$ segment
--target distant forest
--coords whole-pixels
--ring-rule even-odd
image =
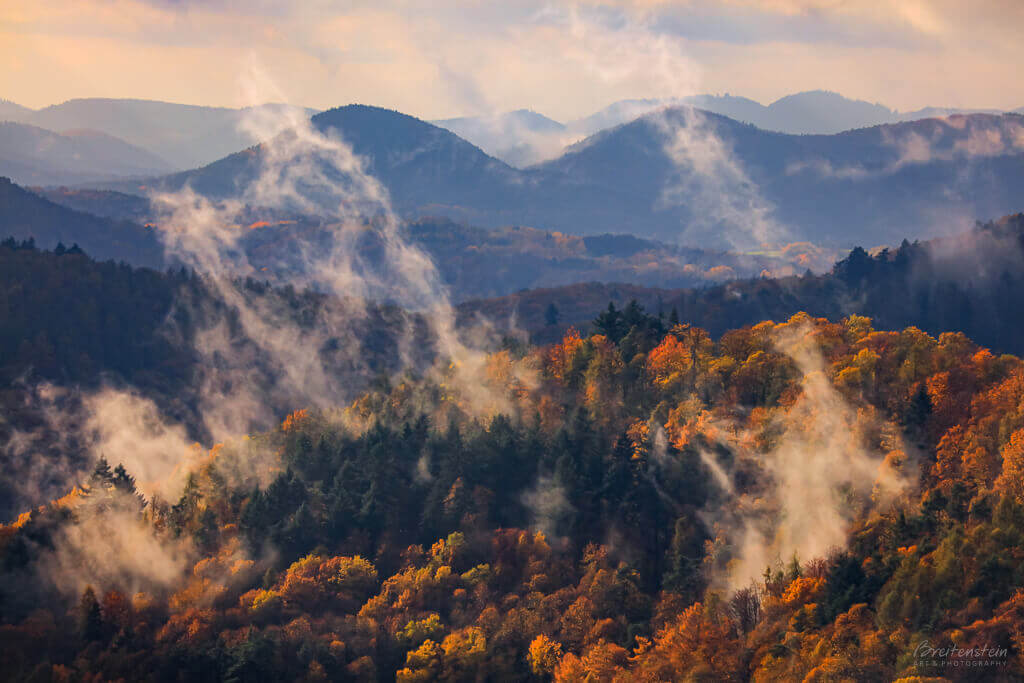
[[[948,241],[909,244],[871,256],[857,248],[828,274],[740,281],[717,287],[679,291],[653,290],[624,285],[580,285],[464,304],[458,310],[467,324],[479,312],[500,322],[512,315],[539,343],[558,339],[573,324],[585,333],[598,328],[615,341],[628,336],[634,326],[670,329],[677,321],[703,328],[716,338],[727,330],[752,325],[766,319],[783,320],[800,311],[836,319],[852,314],[869,316],[879,327],[898,329],[913,325],[934,336],[955,329],[997,352],[1024,353],[1024,320],[1017,310],[1024,295],[1023,251],[1024,215],[979,226],[975,232]],[[208,294],[201,278],[181,269],[164,272],[93,260],[74,245],[54,251],[39,250],[31,243],[8,239],[0,245],[0,372],[5,388],[0,397],[6,418],[0,425],[0,439],[22,432],[45,434],[48,425],[30,396],[40,381],[69,387],[131,386],[200,439],[203,435],[197,404],[198,361],[193,350],[194,333],[218,320],[221,304]],[[400,366],[391,340],[400,322],[399,313],[382,306],[366,321],[361,352],[366,367],[350,381],[354,394]],[[299,319],[326,302],[323,295],[249,281],[240,283],[249,296],[276,298]],[[0,476],[1,516],[8,519],[27,503],[14,492],[15,467]],[[424,344],[422,363],[431,361],[431,346]],[[282,416],[292,408],[284,399],[276,409]]]
[[[501,322],[512,317],[539,342],[548,343],[557,340],[565,326],[574,325],[585,331],[595,313],[611,301],[620,309],[635,299],[653,314],[697,325],[717,337],[726,331],[767,319],[784,320],[801,311],[832,319],[852,314],[869,316],[887,330],[913,325],[931,334],[957,330],[998,352],[1024,353],[1024,317],[1020,316],[1018,303],[1024,296],[1024,214],[1019,214],[976,226],[972,232],[947,238],[913,243],[905,241],[897,249],[884,249],[873,256],[858,247],[826,273],[787,277],[740,280],[712,287],[682,290],[649,289],[633,285],[594,283],[531,291],[489,300],[468,302],[462,309],[468,314],[479,312]]]
[[[78,389],[93,390],[103,387],[128,387],[154,402],[166,416],[186,426],[194,439],[206,438],[198,411],[202,369],[195,351],[196,334],[225,323],[234,348],[241,354],[254,349],[238,325],[233,312],[210,288],[206,280],[185,269],[163,271],[92,259],[75,244],[50,251],[39,250],[31,240],[19,242],[10,237],[0,243],[0,410],[0,443],[16,435],[33,435],[43,453],[67,446],[55,437],[34,394],[40,385],[50,384],[72,390],[62,400],[76,402]],[[309,351],[328,367],[346,375],[355,395],[377,376],[386,376],[399,367],[398,353],[391,341],[408,316],[389,306],[370,306],[366,315],[350,324],[361,343],[359,367],[353,368],[330,345]],[[316,311],[331,304],[324,295],[287,286],[276,288],[255,280],[240,280],[235,284],[245,297],[286,312],[299,327],[316,317]],[[28,502],[16,494],[17,466],[11,462],[0,476],[0,518],[8,518]],[[258,354],[253,366],[273,382],[273,369],[262,365]],[[426,363],[433,357],[430,341],[418,346]],[[282,415],[292,408],[285,397],[276,408]]]

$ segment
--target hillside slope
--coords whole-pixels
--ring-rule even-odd
[[[320,130],[336,130],[367,162],[367,169],[387,187],[394,205],[404,217],[443,216],[487,228],[515,224],[582,235],[624,233],[708,249],[760,250],[764,242],[779,244],[802,241],[841,247],[893,243],[905,237],[929,237],[964,230],[975,217],[989,218],[1017,211],[1024,191],[1024,120],[1020,115],[971,115],[894,124],[830,135],[792,135],[769,132],[716,115],[685,108],[663,110],[588,138],[557,159],[523,170],[512,168],[445,130],[395,111],[354,105],[319,114],[312,120]],[[205,167],[149,182],[149,186],[172,191],[188,185],[211,197],[228,197],[253,180],[266,153],[259,145]],[[106,185],[123,192],[140,192],[137,184]]]
[[[567,143],[573,139],[574,133],[570,133],[564,125],[532,110],[523,109],[492,116],[476,117],[464,117],[431,121],[435,125],[448,130],[479,147],[488,154],[502,160],[512,166],[522,168],[556,156]]]
[[[0,528],[0,665],[18,680],[39,671],[110,680],[175,679],[186,669],[205,680],[365,680],[744,681],[851,680],[930,681],[1017,680],[1024,675],[1020,626],[1024,611],[1024,362],[995,355],[961,335],[929,336],[917,329],[881,330],[862,317],[831,321],[800,314],[783,323],[764,322],[711,339],[702,329],[638,320],[628,335],[614,326],[543,348],[506,348],[487,355],[474,389],[502,399],[499,410],[482,407],[446,372],[378,387],[339,410],[296,409],[272,429],[208,448],[193,446],[172,499],[158,498],[125,464],[137,443],[110,448],[77,478],[74,490]],[[144,562],[126,550],[145,542]]]
[[[741,280],[709,288],[685,290],[654,289],[627,285],[594,284],[530,291],[488,300],[465,302],[461,313],[469,317],[481,314],[497,321],[514,319],[519,327],[531,331],[538,342],[554,341],[569,324],[585,331],[611,300],[620,310],[634,298],[650,312],[661,313],[665,320],[674,314],[682,322],[698,326],[717,336],[730,329],[766,320],[784,320],[801,311],[833,319],[851,315],[869,316],[881,326],[896,328],[915,326],[935,336],[945,332],[961,332],[998,352],[1024,353],[1024,324],[1017,312],[1017,303],[1024,295],[1024,213],[979,226],[971,232],[928,242],[904,243],[898,248],[871,256],[858,247],[825,274]],[[550,326],[544,314],[551,305],[561,312],[560,325]]]
[[[125,220],[103,218],[69,208],[49,201],[13,183],[9,179],[0,177],[0,240],[12,237],[20,241],[32,239],[39,248],[52,249],[62,242],[66,248],[76,244],[94,257],[102,260],[111,259],[129,262],[138,266],[162,267],[164,263],[163,247],[153,230]]]
[[[243,125],[246,119],[264,121],[280,118],[283,122],[287,117],[277,115],[285,111],[308,116],[315,112],[287,105],[271,104],[239,109],[187,105],[165,102],[133,99],[81,98],[46,107],[31,113],[23,120],[37,126],[57,131],[86,128],[106,133],[148,150],[166,160],[176,169],[191,168],[205,164],[259,142]]]
[[[809,266],[824,268],[831,264],[826,253],[806,246],[775,255],[743,255],[711,250],[691,249],[623,235],[576,236],[517,227],[488,230],[456,223],[444,218],[425,218],[403,226],[405,240],[422,249],[431,257],[454,300],[499,296],[528,288],[547,287],[589,281],[626,281],[649,286],[674,287],[699,287],[738,277],[751,277],[765,272],[780,275],[800,271]],[[39,246],[52,249],[61,240],[66,246],[77,243],[90,254],[151,266],[164,264],[163,248],[156,225],[159,221],[148,201],[138,196],[111,192],[58,188],[40,192],[41,196],[9,183],[0,188],[0,237],[34,238]],[[250,225],[239,241],[253,267],[271,282],[284,284],[307,273],[309,249],[329,249],[338,235],[338,224],[320,218],[288,214],[266,221],[268,216],[254,213],[246,222]],[[369,260],[381,251],[370,230],[354,246]]]
[[[1017,211],[1024,191],[1024,118],[1017,115],[971,115],[887,125],[830,135],[791,135],[768,132],[713,114],[696,114],[677,108],[657,112],[596,135],[569,149],[564,156],[531,169],[546,180],[537,189],[551,207],[549,221],[557,226],[575,219],[593,230],[629,225],[634,234],[692,243],[696,240],[714,240],[725,234],[756,243],[754,224],[767,219],[782,241],[808,240],[832,244],[885,244],[907,236],[928,237],[962,228],[966,217],[993,217]],[[576,188],[559,205],[547,191],[560,186]]]
[[[0,174],[8,176],[22,184],[52,185],[71,184],[133,176],[149,176],[169,172],[173,167],[155,154],[110,135],[95,130],[85,129],[68,130],[61,134],[31,125],[9,122],[0,122]]]
[[[415,213],[436,206],[456,214],[483,215],[493,209],[500,210],[522,194],[520,173],[448,131],[395,111],[360,105],[350,105],[318,114],[311,120],[318,130],[338,135],[368,162],[366,170],[388,188],[393,203],[399,211]],[[257,145],[198,169],[161,178],[149,183],[149,187],[165,191],[178,190],[187,184],[199,193],[212,197],[229,197],[252,182],[260,171],[266,155],[265,145]],[[138,190],[125,184],[114,188],[126,191]],[[341,179],[345,174],[331,169]]]

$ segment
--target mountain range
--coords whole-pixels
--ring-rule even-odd
[[[62,134],[34,126],[6,121],[0,123],[0,175],[13,177],[26,184],[49,185],[76,184],[91,181],[136,176],[150,176],[169,172],[174,168],[155,154],[105,133],[91,129],[68,130]]]
[[[651,111],[668,106],[689,105],[767,130],[795,134],[833,134],[858,128],[958,114],[986,113],[1000,114],[1005,112],[995,109],[963,108],[930,106],[915,110],[899,111],[881,104],[847,98],[838,93],[824,90],[815,90],[788,95],[765,105],[749,98],[729,94],[719,95],[703,94],[679,98],[622,100],[588,117],[571,122],[569,126],[588,135],[630,121]],[[1024,107],[1013,112],[1021,114]]]
[[[977,217],[988,218],[1016,211],[1024,185],[1024,119],[1019,115],[970,115],[883,125],[830,135],[795,135],[765,131],[718,115],[678,107],[656,111],[627,124],[600,132],[568,150],[563,156],[530,169],[550,181],[543,185],[570,184],[576,191],[565,196],[586,199],[574,204],[571,199],[550,207],[554,226],[577,218],[596,229],[617,232],[611,225],[630,226],[629,232],[693,244],[725,243],[748,250],[759,241],[809,240],[832,245],[887,244],[906,235],[924,237],[956,231]]]
[[[880,104],[847,98],[837,93],[819,90],[788,95],[766,105],[742,96],[704,94],[678,98],[620,100],[588,116],[561,123],[529,110],[521,110],[500,114],[433,121],[434,124],[452,131],[490,154],[514,166],[523,167],[555,158],[570,143],[577,142],[600,131],[627,123],[658,109],[689,105],[770,131],[798,134],[834,134],[853,129],[921,119],[971,113],[1001,114],[1000,110],[927,107],[918,110],[901,112]]]
[[[1018,114],[958,114],[817,134],[774,132],[767,127],[842,128],[904,116],[885,107],[846,99],[833,93],[815,92],[786,97],[766,107],[744,97],[704,95],[670,107],[653,100],[620,102],[590,117],[563,125],[528,109],[487,120],[464,118],[439,122],[469,137],[399,112],[361,105],[342,106],[311,117],[315,128],[340,134],[367,163],[367,171],[382,181],[403,218],[442,217],[488,229],[516,225],[580,235],[621,234],[713,250],[750,251],[808,240],[827,247],[890,243],[905,236],[926,237],[957,231],[973,221],[1015,212],[1024,186],[1024,119]],[[132,100],[73,100],[34,112],[9,102],[0,104],[0,116],[28,119],[33,123],[4,123],[0,129],[0,171],[21,184],[44,186],[70,185],[122,192],[122,202],[100,201],[115,217],[145,222],[138,203],[124,197],[145,194],[149,188],[174,191],[187,185],[212,198],[231,197],[257,173],[277,130],[312,112],[274,104],[243,111]],[[499,147],[506,133],[530,141],[498,151],[523,166],[541,141],[556,136],[547,153],[555,158],[519,169],[471,142],[496,130],[486,147]],[[196,159],[199,148],[206,158],[226,149],[233,152],[193,170],[166,173],[179,163]],[[240,119],[274,121],[263,126],[264,142],[251,146],[258,136],[237,131]],[[563,149],[561,144],[598,128],[597,132]],[[727,111],[731,118],[693,105]],[[169,150],[180,156],[164,162]]]
[[[146,150],[163,160],[170,169],[184,169],[204,165],[233,152],[243,149],[279,131],[275,123],[286,120],[288,115],[310,116],[315,110],[274,103],[244,108],[208,107],[135,99],[82,98],[34,110],[9,102],[0,103],[0,119],[29,124],[57,132],[73,129],[86,129],[104,133]],[[263,129],[263,124],[271,125],[270,129]]]
[[[690,105],[768,130],[798,134],[830,134],[861,127],[961,113],[1002,113],[995,110],[930,107],[901,113],[883,105],[847,98],[827,90],[792,94],[766,105],[741,96],[704,94],[681,98],[620,100],[592,114],[562,123],[528,108],[482,116],[467,116],[431,121],[436,125],[451,131],[509,165],[521,168],[557,157],[565,147],[605,129],[626,123],[657,109],[669,106]],[[208,107],[138,99],[80,98],[35,110],[7,100],[0,100],[0,121],[23,123],[60,133],[72,130],[89,130],[104,133],[149,152],[170,168],[180,170],[202,166],[270,137],[293,116],[312,116],[317,110],[278,104],[242,108]],[[29,178],[14,176],[17,181],[32,182]]]
[[[820,270],[830,266],[832,254],[803,245],[776,255],[746,255],[686,248],[625,235],[578,236],[513,226],[489,230],[456,223],[444,218],[426,218],[404,225],[404,238],[430,255],[455,301],[505,295],[528,288],[549,287],[595,280],[632,282],[656,287],[701,287],[739,277],[752,277],[761,274],[786,275],[810,266]],[[160,236],[152,226],[150,206],[142,197],[97,191],[51,190],[40,195],[0,178],[0,239],[32,240],[36,247],[52,250],[62,243],[66,248],[76,244],[90,256],[158,268],[177,265],[164,251]],[[254,215],[240,243],[261,279],[282,285],[301,275],[310,249],[330,249],[336,236],[336,226],[320,218],[296,215],[284,220],[260,220]],[[367,260],[382,252],[372,231],[367,231],[356,246]],[[88,213],[108,206],[107,217]]]
[[[1016,212],[1024,191],[1024,116],[976,114],[881,125],[830,135],[796,135],[766,131],[725,117],[685,106],[657,110],[627,124],[604,130],[573,146],[557,159],[521,170],[496,159],[451,132],[397,111],[353,104],[318,114],[311,120],[318,130],[340,134],[366,162],[368,171],[388,188],[394,207],[408,219],[437,215],[483,227],[522,225],[580,235],[623,233],[701,248],[747,251],[762,249],[762,245],[802,241],[838,247],[885,244],[907,236],[926,237],[958,231],[977,219]],[[200,168],[147,181],[144,187],[173,192],[187,186],[211,198],[231,198],[258,174],[272,140]],[[95,186],[132,194],[144,193],[138,182],[113,182]]]

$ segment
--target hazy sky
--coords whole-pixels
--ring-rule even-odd
[[[438,0],[423,2],[389,0],[338,2],[311,0],[291,5],[267,0],[0,0],[0,96],[35,108],[77,97],[132,97],[200,104],[235,106],[277,99],[322,108],[355,102],[389,106],[427,119],[528,107],[563,120],[586,114],[621,98],[679,96],[701,92],[742,94],[766,103],[790,92],[821,88],[907,110],[928,105],[1007,108],[1024,107],[1024,80],[1019,75],[1024,29],[1024,2],[1017,0],[621,0],[571,3],[505,0],[501,2]]]

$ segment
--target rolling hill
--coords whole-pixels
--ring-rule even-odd
[[[31,125],[9,122],[0,122],[0,175],[6,175],[23,184],[56,185],[137,176],[150,176],[167,172],[174,169],[169,163],[149,151],[102,132],[90,129],[69,130],[61,134]]]
[[[976,217],[987,218],[1018,211],[1024,191],[1024,120],[1020,115],[969,115],[883,125],[831,135],[793,135],[766,131],[721,116],[685,107],[661,110],[595,135],[570,148],[562,157],[524,170],[512,168],[450,132],[399,112],[352,104],[317,115],[313,120],[318,129],[337,131],[367,163],[367,169],[389,189],[394,207],[407,219],[438,215],[487,228],[516,224],[581,235],[623,233],[708,249],[759,250],[764,242],[779,244],[800,241],[843,247],[892,243],[906,237],[929,237],[965,229]],[[257,174],[267,149],[257,146],[199,169],[148,181],[147,186],[173,191],[188,185],[205,196],[231,197]],[[137,183],[106,183],[103,188],[140,193]]]
[[[626,235],[575,236],[515,226],[489,230],[457,223],[445,218],[422,218],[403,227],[406,240],[430,255],[455,300],[504,295],[525,289],[594,281],[625,282],[664,287],[700,287],[738,277],[751,277],[766,271],[780,276],[810,267],[823,268],[830,264],[830,254],[804,245],[776,255],[744,255],[680,247]],[[0,238],[33,239],[42,247],[52,248],[61,241],[67,246],[77,243],[93,256],[157,266],[165,262],[158,233],[147,225],[157,220],[145,198],[118,193],[59,188],[35,194],[8,182],[0,192]],[[266,221],[267,215],[253,214],[240,244],[263,279],[282,284],[303,273],[309,249],[331,249],[337,226],[316,217],[293,216]],[[357,246],[369,258],[381,250],[369,230]]]
[[[311,119],[316,129],[338,133],[367,163],[366,170],[387,187],[398,211],[420,214],[436,207],[459,218],[492,217],[488,224],[503,223],[492,218],[505,208],[519,204],[523,197],[522,174],[450,132],[405,114],[376,107],[349,105],[318,114]],[[201,194],[216,198],[233,196],[256,177],[266,156],[266,145],[257,145],[200,168],[153,180],[146,186],[161,191],[176,191],[187,184]],[[139,193],[138,184],[113,184],[112,189]]]
[[[776,256],[754,256],[685,248],[623,235],[576,236],[516,226],[489,230],[459,224],[443,218],[424,218],[403,226],[406,240],[430,255],[454,301],[499,296],[528,289],[586,282],[627,282],[656,287],[703,287],[738,277],[752,277],[762,273],[801,273],[808,254],[798,250]],[[301,220],[252,229],[242,241],[250,260],[270,281],[283,284],[307,268],[309,245],[330,250],[334,226]],[[383,251],[374,239],[375,233],[368,232],[357,246],[369,258]],[[816,264],[825,267],[823,254],[815,254]]]
[[[682,107],[651,113],[631,123],[602,132],[569,149],[562,157],[530,169],[546,180],[537,184],[540,193],[555,187],[575,188],[560,204],[551,194],[548,227],[566,226],[573,218],[593,230],[622,232],[625,225],[634,234],[692,244],[713,245],[730,231],[741,238],[760,206],[780,235],[779,241],[803,240],[840,245],[893,243],[906,235],[924,237],[960,230],[974,218],[1002,215],[1018,210],[1024,191],[1023,119],[1017,115],[973,115],[893,124],[829,135],[792,135],[768,132],[712,113],[694,115]],[[673,159],[669,153],[673,138],[684,142]]]
[[[1024,213],[981,224],[967,233],[923,242],[904,242],[899,248],[877,252],[873,257],[858,247],[824,274],[740,280],[709,288],[677,290],[641,287],[634,285],[589,283],[557,288],[538,289],[490,299],[465,302],[459,312],[467,321],[481,315],[499,322],[514,320],[517,328],[530,331],[537,343],[555,342],[570,324],[585,332],[594,318],[612,302],[621,310],[634,299],[651,313],[667,316],[674,311],[680,321],[701,327],[715,337],[730,329],[758,323],[763,320],[783,321],[798,312],[838,319],[852,314],[870,317],[880,326],[915,326],[936,337],[945,332],[962,332],[997,352],[1024,353],[1024,329],[1016,304],[1024,295]],[[546,314],[551,305],[560,313],[558,325],[550,325]]]
[[[101,217],[132,221],[136,223],[143,224],[151,221],[153,217],[153,208],[149,199],[143,196],[104,190],[92,190],[62,186],[54,187],[45,187],[33,186],[28,188],[31,192],[52,202],[79,211]]]
[[[32,239],[38,248],[53,249],[60,243],[67,247],[77,244],[91,256],[100,260],[111,259],[129,262],[137,266],[162,267],[164,262],[162,245],[153,230],[125,220],[102,218],[54,203],[16,185],[7,178],[0,177],[0,239],[12,237],[20,241]]]
[[[258,142],[256,136],[239,126],[249,117],[272,122],[276,117],[286,121],[285,112],[296,112],[300,115],[311,115],[314,111],[281,104],[270,104],[238,109],[188,105],[157,101],[130,99],[85,98],[71,100],[34,111],[21,109],[16,120],[54,131],[74,129],[91,129],[117,137],[167,160],[172,169],[184,169],[203,165]]]
[[[451,132],[479,147],[488,154],[518,168],[522,168],[557,156],[565,145],[577,136],[561,123],[528,109],[522,109],[493,116],[465,117],[434,121],[430,122]]]

